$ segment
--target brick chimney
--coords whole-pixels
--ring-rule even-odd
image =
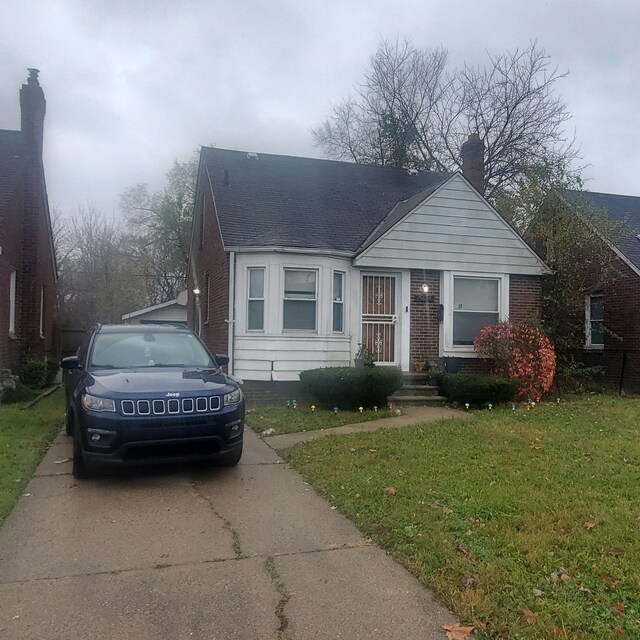
[[[468,139],[462,146],[462,161],[463,167],[462,171],[465,178],[482,194],[484,194],[484,144],[477,133],[473,133],[469,135]]]
[[[36,159],[42,161],[43,137],[44,120],[46,108],[46,103],[43,91],[39,84],[38,78],[39,70],[34,68],[28,68],[29,74],[27,84],[23,84],[20,93],[21,119],[21,130],[26,140],[29,151],[33,153]]]

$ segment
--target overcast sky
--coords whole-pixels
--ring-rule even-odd
[[[321,151],[314,147],[310,131],[359,80],[381,38],[409,38],[419,47],[443,46],[449,51],[452,64],[484,62],[487,51],[500,52],[526,46],[535,38],[561,70],[571,73],[558,87],[574,116],[570,126],[581,145],[590,190],[640,195],[640,84],[637,79],[640,62],[640,3],[636,0],[557,0],[548,2],[525,0],[271,0],[148,1],[126,0],[0,0],[0,128],[19,129],[18,92],[30,66],[41,69],[40,81],[46,96],[45,163],[50,205],[71,213],[80,204],[95,203],[103,212],[117,212],[119,196],[126,187],[142,182],[159,189],[174,158],[187,159],[201,144],[252,151],[321,157]]]

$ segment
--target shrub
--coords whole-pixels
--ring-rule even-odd
[[[49,386],[54,382],[59,366],[57,362],[52,360],[31,360],[22,365],[19,375],[21,382],[29,387],[36,389],[40,389]]]
[[[539,328],[525,323],[502,322],[482,329],[474,343],[474,347],[479,356],[494,359],[494,372],[502,376],[520,379],[520,388],[518,394],[519,398],[537,398],[550,389],[553,383],[556,367],[556,355],[552,344]]]
[[[1,394],[0,400],[2,404],[9,404],[27,402],[35,398],[38,394],[38,392],[19,381],[16,384],[15,388],[7,388],[2,391]]]
[[[303,390],[315,398],[320,405],[329,408],[337,406],[341,409],[354,409],[361,406],[370,408],[374,406],[386,406],[386,398],[402,386],[402,375],[399,369],[386,367],[372,366],[373,367],[351,368],[344,367],[336,368],[323,368],[304,371],[300,373],[300,379]]]
[[[518,392],[521,383],[516,379],[488,375],[440,373],[438,377],[441,392],[451,401],[478,406],[489,404],[497,404],[513,400]]]

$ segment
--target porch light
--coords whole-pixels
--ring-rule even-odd
[[[424,282],[421,286],[422,291],[426,294],[429,290],[429,286],[425,283]]]
[[[199,296],[201,292],[199,288],[195,287],[193,290],[194,295]]]

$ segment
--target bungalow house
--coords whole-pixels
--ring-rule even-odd
[[[616,277],[608,285],[586,292],[584,299],[584,333],[582,343],[576,345],[572,355],[589,366],[600,366],[604,369],[606,381],[621,391],[640,392],[640,197],[584,191],[567,193],[565,201],[602,212],[615,224],[613,241],[608,243],[613,254]]]
[[[187,320],[187,312],[186,308],[187,300],[187,290],[182,290],[175,299],[130,312],[121,316],[122,324],[186,324]]]
[[[295,381],[301,371],[315,367],[350,366],[360,343],[370,349],[379,365],[396,365],[406,371],[443,358],[453,358],[464,369],[477,368],[472,342],[483,326],[509,318],[517,320],[540,316],[541,276],[549,272],[545,264],[479,192],[482,184],[483,145],[475,135],[463,147],[465,174],[426,172],[317,159],[201,148],[188,276],[188,320],[214,352],[228,353],[230,372],[246,381]]]
[[[45,99],[38,80],[38,70],[29,68],[29,77],[20,90],[21,130],[0,130],[0,369],[16,370],[22,361],[55,355],[54,325],[56,314],[56,268],[42,156]]]

